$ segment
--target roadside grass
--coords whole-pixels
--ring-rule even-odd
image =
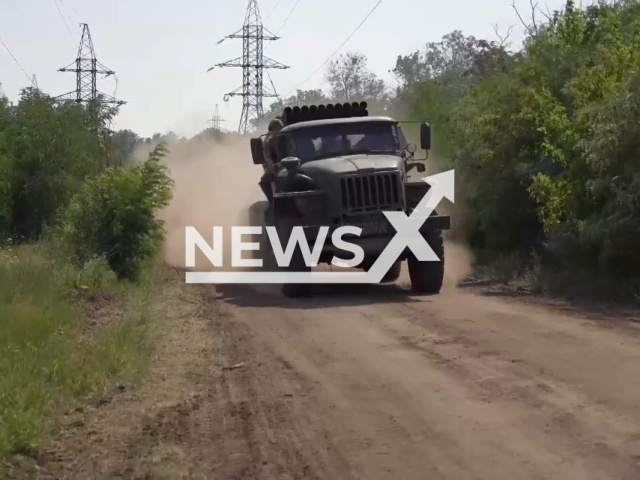
[[[118,282],[103,260],[94,260],[80,270],[42,245],[0,249],[0,460],[12,454],[33,455],[57,412],[94,400],[114,389],[117,384],[131,385],[137,383],[146,366],[153,346],[154,300],[160,293],[167,274],[164,265],[157,259],[149,261],[137,283]],[[99,311],[100,321],[89,322],[92,304],[99,298],[108,304],[114,298],[121,300],[111,310]]]

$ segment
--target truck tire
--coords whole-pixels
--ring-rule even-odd
[[[311,284],[305,284],[291,283],[289,284],[283,284],[281,288],[282,293],[285,297],[292,298],[297,298],[307,296],[311,290]],[[297,246],[292,256],[291,261],[289,266],[284,268],[284,271],[295,272],[311,272],[311,267],[307,266],[300,248]],[[296,224],[290,219],[285,218],[277,220],[277,228],[279,236],[281,240],[281,245],[287,245],[293,228]]]
[[[266,226],[269,225],[270,210],[267,202],[261,201],[253,204],[249,209],[249,226],[262,226],[262,232],[253,236],[253,241],[259,244],[259,249],[251,251],[253,259],[262,259],[263,263],[262,269],[258,267],[258,271],[277,271],[277,265],[266,229]]]
[[[402,266],[402,262],[399,260],[392,265],[388,271],[384,276],[380,282],[381,283],[386,283],[395,282],[399,278],[401,271]],[[366,260],[361,264],[361,268],[367,273],[372,267],[374,262],[370,260]]]
[[[255,251],[256,258],[260,258],[263,262],[263,266],[258,271],[269,271],[273,272],[277,271],[278,267],[275,257],[273,253],[268,235],[266,231],[263,226],[263,231],[258,240],[259,246],[259,250]]]
[[[408,267],[412,290],[417,293],[424,294],[435,294],[439,293],[443,284],[444,276],[444,262],[445,258],[444,249],[444,240],[442,231],[436,230],[426,234],[425,239],[441,261],[418,261],[416,257],[411,253],[408,259]]]
[[[252,203],[248,210],[248,221],[250,226],[265,226],[265,218],[268,213],[269,209],[268,202],[264,201],[260,201]]]
[[[291,284],[283,284],[281,290],[283,295],[289,298],[297,298],[309,295],[312,286],[309,284],[289,283]],[[295,272],[310,272],[311,268],[306,265],[299,247],[293,252],[291,263],[286,269],[286,271]]]

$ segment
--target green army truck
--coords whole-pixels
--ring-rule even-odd
[[[403,211],[409,215],[430,188],[422,179],[410,181],[408,175],[409,170],[425,171],[424,162],[414,159],[417,146],[407,142],[399,122],[389,117],[369,115],[366,102],[284,108],[281,118],[284,128],[274,137],[277,153],[275,161],[277,173],[270,186],[273,193],[271,200],[255,203],[250,209],[250,224],[276,227],[281,246],[286,247],[293,227],[302,226],[309,245],[313,249],[320,226],[329,226],[330,230],[320,257],[319,263],[330,263],[334,256],[348,260],[354,254],[338,249],[331,241],[331,230],[346,225],[363,228],[360,236],[343,240],[361,246],[366,256],[358,268],[369,269],[396,233],[382,211]],[[434,211],[419,230],[441,261],[419,261],[407,247],[382,280],[385,284],[398,280],[402,262],[406,260],[413,291],[422,294],[439,294],[444,278],[444,251],[443,230],[450,230],[450,217],[439,215]],[[265,228],[259,238],[260,248],[255,254],[263,260],[264,269],[277,269]],[[265,152],[263,138],[251,138],[251,149],[254,165],[265,165]],[[298,298],[309,293],[310,284],[288,284],[282,286],[283,295]],[[297,245],[290,265],[286,268],[291,271],[310,271]],[[430,126],[423,122],[420,126],[420,147],[428,152],[431,144]]]

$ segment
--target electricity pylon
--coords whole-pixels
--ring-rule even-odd
[[[228,101],[231,96],[243,96],[243,107],[238,129],[239,133],[246,133],[253,120],[257,119],[264,114],[263,101],[264,97],[277,97],[276,93],[265,87],[263,80],[264,69],[288,69],[288,67],[263,55],[263,45],[265,40],[277,40],[281,37],[275,36],[264,27],[256,0],[250,0],[247,8],[243,27],[234,33],[220,40],[218,44],[222,43],[225,39],[232,39],[241,38],[243,42],[243,56],[235,59],[215,65],[206,71],[210,71],[216,67],[239,67],[243,69],[243,82],[242,86],[224,96],[224,100]]]
[[[214,113],[213,117],[209,120],[209,122],[212,126],[213,129],[218,131],[221,132],[221,124],[224,120],[220,117],[219,112],[219,106],[220,105],[216,104]]]
[[[127,103],[100,92],[97,89],[97,78],[98,74],[103,74],[107,77],[115,74],[115,72],[102,65],[96,58],[95,52],[88,25],[86,24],[81,24],[83,30],[76,60],[68,66],[57,70],[63,72],[72,72],[76,73],[76,90],[56,97],[55,100],[60,101],[74,100],[78,103],[112,104],[118,106]]]

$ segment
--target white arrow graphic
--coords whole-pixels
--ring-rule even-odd
[[[422,179],[431,186],[409,217],[403,212],[383,212],[386,217],[397,231],[395,235],[369,271],[365,272],[186,272],[186,283],[193,283],[276,284],[289,283],[355,283],[360,284],[379,283],[387,272],[405,249],[409,248],[420,261],[441,261],[421,234],[419,230],[438,204],[444,197],[454,203],[454,169]]]
[[[407,216],[404,212],[382,212],[398,232],[391,241],[367,273],[367,277],[371,276],[370,281],[375,284],[380,281],[398,258],[404,249],[409,247],[419,261],[440,261],[440,260],[421,234],[419,230],[444,197],[454,203],[455,181],[454,169],[442,173],[423,178],[431,187],[427,193],[421,200],[411,214]]]

